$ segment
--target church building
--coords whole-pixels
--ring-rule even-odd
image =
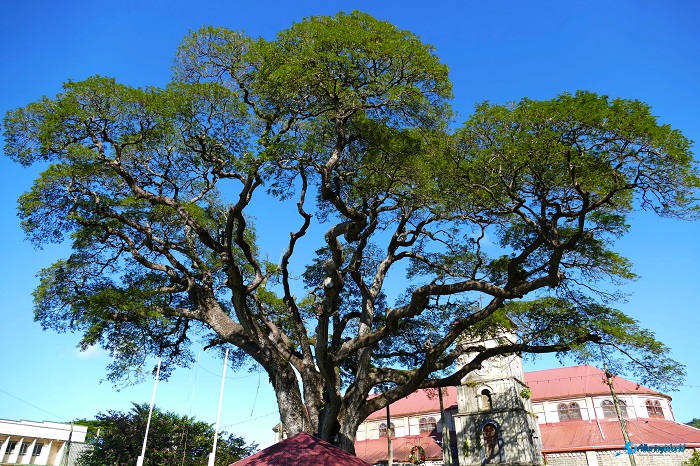
[[[371,464],[387,464],[387,436],[392,435],[393,465],[409,465],[424,457],[427,466],[443,466],[445,454],[451,455],[452,466],[473,466],[491,464],[518,466],[629,466],[631,454],[638,466],[663,466],[682,465],[696,449],[700,450],[700,430],[676,422],[671,406],[671,397],[620,377],[613,378],[613,386],[629,440],[625,441],[615,405],[603,371],[590,365],[568,367],[524,373],[520,356],[512,355],[489,359],[480,370],[467,375],[458,387],[448,387],[443,394],[444,418],[442,422],[437,390],[420,390],[390,405],[390,422],[387,426],[385,409],[376,412],[367,418],[358,431],[355,447],[357,456]],[[443,449],[443,435],[448,432],[450,446]],[[474,356],[466,354],[462,364]]]

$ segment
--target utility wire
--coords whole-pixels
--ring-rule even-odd
[[[61,416],[57,415],[37,406],[22,399],[4,390],[0,389],[0,392],[2,392],[9,396],[14,398],[34,408],[44,412],[56,418],[61,419],[67,422],[71,421]]]
[[[268,417],[275,414],[279,414],[279,411],[274,411],[257,417],[256,418],[252,418],[223,426],[220,428],[222,429],[243,424],[261,419]]]
[[[257,400],[258,395],[260,386],[260,372],[258,372],[258,383],[257,385],[255,397],[252,405],[251,412],[250,416],[252,417]]]
[[[198,366],[203,370],[208,373],[217,377],[217,378],[221,378],[221,374],[218,374],[207,369],[203,366],[201,364],[197,363],[197,367]],[[229,379],[233,380],[248,378],[257,375],[256,373],[253,373],[248,375],[235,377],[230,377],[228,376],[224,378]]]

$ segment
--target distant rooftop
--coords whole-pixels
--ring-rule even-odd
[[[605,381],[605,371],[590,365],[575,366],[535,371],[525,373],[525,381],[532,392],[532,400],[537,401],[549,399],[569,398],[579,396],[609,395],[610,391]],[[643,394],[661,396],[671,399],[671,397],[618,376],[613,379],[614,390],[619,394]]]
[[[390,413],[392,417],[398,417],[415,414],[424,413],[434,413],[439,412],[439,401],[436,389],[419,389],[406,397],[396,401],[390,405]],[[447,395],[443,394],[443,404],[445,409],[457,408],[457,392],[456,387],[447,387]],[[369,415],[367,419],[375,419],[386,418],[386,408],[383,408]]]
[[[318,465],[331,466],[370,466],[365,461],[307,433],[303,432],[286,439],[235,463],[235,466],[308,466]]]
[[[543,449],[544,453],[609,449],[623,449],[625,444],[619,421],[615,419],[601,419],[597,422],[585,420],[571,421],[549,424],[539,424],[543,442]],[[648,419],[638,418],[625,420],[630,439],[633,444],[666,445],[670,444],[677,445],[684,444],[689,447],[700,447],[700,430],[689,426],[665,419]]]
[[[441,445],[442,437],[440,434],[436,434],[422,433],[424,434],[392,438],[393,460],[397,462],[409,463],[409,456],[413,447],[418,445],[424,449],[427,461],[442,461],[443,453]],[[382,461],[386,461],[387,457],[387,438],[380,438],[378,439],[368,439],[355,441],[355,451],[357,456],[368,463],[375,464]],[[456,436],[453,435],[450,439],[453,448],[457,448],[457,443]]]

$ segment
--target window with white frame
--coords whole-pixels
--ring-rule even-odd
[[[379,437],[387,437],[389,429],[392,438],[395,436],[395,427],[393,421],[391,424],[390,422],[390,426],[387,430],[387,424],[382,422],[379,426]]]
[[[435,417],[429,416],[431,417],[423,417],[419,419],[419,432],[431,432],[435,430],[437,425]]]
[[[28,450],[30,444],[26,442],[23,442],[20,446],[19,452],[19,456],[22,456],[26,454]]]
[[[650,418],[657,418],[664,419],[663,410],[661,404],[658,400],[646,400],[645,405],[646,405],[647,413]]]
[[[582,418],[580,406],[577,402],[573,402],[569,403],[559,403],[557,407],[558,416],[560,421],[577,420],[581,420]]]
[[[613,401],[609,400],[602,400],[601,405],[603,412],[604,418],[613,418],[617,417],[617,415]],[[623,418],[627,418],[628,416],[626,404],[624,400],[619,400],[619,407]]]
[[[34,446],[32,454],[32,456],[37,457],[41,455],[41,452],[43,447],[43,443],[36,443]]]

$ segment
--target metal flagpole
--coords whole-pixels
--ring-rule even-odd
[[[223,368],[222,378],[220,390],[220,394],[215,428],[214,438],[212,451],[209,456],[208,466],[214,466],[215,459],[216,449],[218,438],[218,430],[220,418],[221,410],[225,379],[229,350],[227,347],[225,354],[225,358]]]
[[[388,466],[393,466],[393,456],[392,433],[390,411],[390,404],[387,404],[386,408],[387,438],[388,460]]]
[[[151,402],[149,412],[147,424],[143,442],[141,454],[137,460],[137,466],[143,466],[144,461],[148,435],[150,426],[151,419],[154,403],[161,365],[161,361],[160,359],[157,368]]]

